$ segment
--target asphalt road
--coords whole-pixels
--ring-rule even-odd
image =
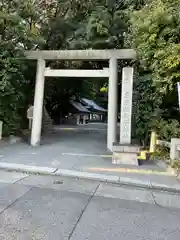
[[[117,240],[121,239],[126,240],[180,240],[180,195],[162,192],[154,192],[149,190],[133,188],[85,180],[57,177],[52,177],[14,173],[8,173],[0,171],[0,240],[57,240],[61,239],[80,240]]]

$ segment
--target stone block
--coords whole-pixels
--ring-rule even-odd
[[[9,138],[9,143],[12,144],[18,143],[22,141],[22,139],[23,138],[12,135],[10,135]]]
[[[124,144],[114,143],[113,146],[113,152],[121,152],[132,153],[136,153],[140,151],[140,147],[138,145],[134,145],[128,144],[130,145]]]
[[[113,152],[112,163],[115,164],[120,164],[133,165],[138,166],[138,164],[137,153],[134,153],[130,152],[132,153],[118,152]]]
[[[173,138],[171,139],[170,152],[170,159],[172,160],[176,160],[180,159],[180,152],[177,148],[179,144],[180,147],[180,138]]]
[[[113,152],[112,163],[115,164],[123,164],[139,166],[138,165],[137,153],[140,151],[140,147],[137,145],[130,145],[114,143],[113,146]]]

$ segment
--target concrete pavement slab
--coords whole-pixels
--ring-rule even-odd
[[[84,213],[71,238],[71,240],[110,240],[120,240],[118,239],[128,240],[179,240],[180,234],[179,222],[180,220],[180,214],[157,206],[145,203],[139,203],[132,201],[128,201],[113,199],[106,198],[100,197],[94,197],[88,206],[85,213]]]
[[[170,194],[166,192],[159,192],[155,191],[152,193],[154,197],[154,199],[156,203],[157,204],[164,207],[167,207],[180,208],[180,195]]]
[[[159,189],[161,187],[163,191],[163,188],[166,189],[177,191],[179,191],[180,193],[180,183],[175,176],[160,176],[154,175],[156,176],[149,176],[149,177],[151,184],[152,187],[157,187],[158,185]]]
[[[148,188],[151,188],[151,183],[149,179],[147,178],[142,180],[140,177],[139,179],[137,175],[135,178],[129,177],[120,177],[120,183],[122,184],[136,186]]]
[[[14,183],[29,176],[28,174],[22,173],[18,172],[20,173],[14,172],[10,172],[0,171],[0,183]]]
[[[0,196],[0,213],[6,209],[9,206],[29,191],[31,187],[19,185],[11,184],[1,189]]]
[[[56,191],[49,189],[33,188],[30,192],[20,199],[0,215],[0,240],[16,240],[14,239],[22,240],[52,240],[61,239],[66,240],[69,236],[77,222],[83,210],[87,204],[89,199],[89,196],[81,194],[61,191]]]
[[[65,191],[78,192],[80,193],[92,195],[95,190],[99,184],[99,182],[87,180],[85,179],[69,178],[65,177],[53,176],[44,176],[36,175],[32,175],[27,178],[22,180],[23,181],[18,182],[18,184],[22,184],[26,185],[39,187],[43,188],[47,188]]]
[[[57,184],[60,188],[55,189],[39,188],[33,188],[23,196],[17,199],[4,211],[0,215],[0,240],[48,240],[56,239],[71,240],[117,240],[121,239],[126,240],[179,240],[180,232],[179,224],[180,220],[180,209],[168,208],[160,207],[154,204],[148,204],[148,195],[146,195],[146,191],[142,194],[140,189],[134,192],[134,188],[124,187],[118,187],[114,184],[106,184],[102,183],[95,196],[91,198],[92,193],[88,194],[79,193],[79,186],[72,191],[68,187],[76,180],[71,177],[62,190],[61,184]],[[56,182],[63,179],[66,183],[66,178],[53,177],[47,176],[30,176],[29,183],[27,178],[14,184],[7,184],[9,185],[22,187],[21,183],[24,181],[28,184],[38,182],[43,185],[43,180],[48,186],[54,178]],[[77,180],[86,183],[84,187],[88,186],[91,181],[83,180]],[[160,198],[165,199],[167,193]],[[137,197],[138,201],[132,200]],[[118,192],[117,188],[121,189]],[[125,195],[125,200],[122,199]]]
[[[0,191],[4,188],[8,186],[10,185],[7,183],[2,182],[4,183],[2,183],[1,181],[0,186]]]
[[[152,189],[162,190],[172,192],[179,192],[180,194],[180,183],[175,176],[165,176],[160,174],[160,175],[149,174],[145,175],[137,174],[127,174],[128,177],[126,177],[126,174],[122,174],[122,175],[120,178],[120,183],[124,184],[125,185],[129,185],[142,187]]]
[[[131,200],[141,202],[145,202],[153,204],[154,202],[152,195],[150,191],[138,189],[132,188],[123,187],[117,186],[110,184],[106,185],[108,184],[101,183],[95,194],[97,196],[101,196],[105,197],[122,199],[127,200]]]
[[[180,208],[179,201],[178,203],[180,194],[171,194],[167,192],[161,192],[155,191],[152,196],[152,189],[145,189],[119,185],[110,183],[109,184],[105,183],[101,183],[98,181],[94,181],[90,180],[73,178],[54,176],[29,175],[31,176],[24,178],[17,183],[30,186],[34,186],[42,188],[52,189],[60,191],[65,191],[76,192],[89,195],[92,195],[95,190],[97,189],[95,196],[100,196],[128,200],[132,200],[134,201],[151,203],[152,204],[157,203],[158,205],[162,205],[167,206],[176,207]],[[156,198],[156,193],[157,195],[157,201]]]

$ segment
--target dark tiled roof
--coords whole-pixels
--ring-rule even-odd
[[[70,101],[70,102],[74,108],[76,108],[78,111],[88,113],[91,112],[79,102],[71,100]]]

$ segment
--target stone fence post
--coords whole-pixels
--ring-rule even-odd
[[[180,159],[180,152],[178,148],[178,145],[180,149],[180,139],[180,138],[173,138],[171,139],[170,152],[170,159],[173,160]]]

